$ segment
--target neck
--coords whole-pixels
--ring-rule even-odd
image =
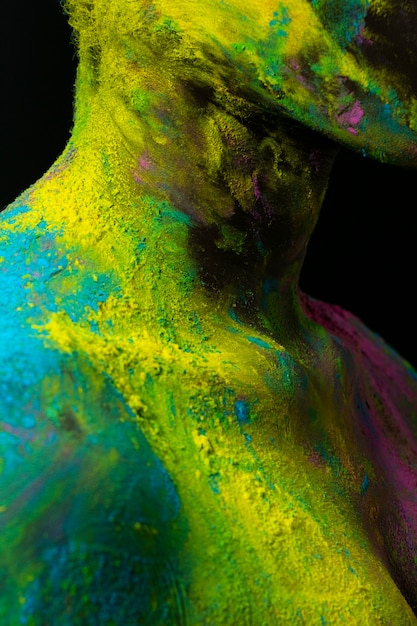
[[[120,231],[127,233],[135,245],[138,262],[135,272],[124,268],[135,282],[138,299],[151,312],[172,309],[168,317],[175,323],[174,308],[178,315],[178,326],[183,325],[185,309],[197,310],[261,328],[283,343],[299,332],[303,317],[299,303],[297,283],[307,244],[318,217],[335,151],[332,143],[257,105],[230,93],[196,88],[177,82],[170,83],[160,78],[166,89],[131,90],[128,96],[100,87],[91,99],[87,119],[76,126],[70,147],[72,156],[65,168],[58,168],[62,187],[82,186],[82,193],[72,194],[80,206],[68,203],[68,211],[97,222],[99,211],[103,231],[111,229],[115,242]]]

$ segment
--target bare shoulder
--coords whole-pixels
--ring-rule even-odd
[[[106,377],[98,378],[87,363],[74,357],[66,363],[52,361],[52,373],[45,365],[51,366],[51,357],[39,350],[36,357],[44,364],[37,371],[35,360],[26,359],[28,378],[25,384],[11,380],[1,400],[0,454],[3,470],[0,480],[0,524],[2,539],[0,563],[0,617],[10,623],[46,624],[132,624],[139,618],[150,625],[176,621],[181,604],[176,579],[178,558],[185,532],[180,519],[180,502],[174,482],[138,427],[123,400]]]
[[[28,216],[23,228],[22,217],[25,207],[5,213],[2,220],[0,251],[0,304],[2,315],[0,330],[0,459],[2,471],[0,478],[0,524],[2,540],[0,563],[0,619],[1,623],[52,624],[132,624],[143,618],[143,623],[156,624],[176,621],[180,604],[175,578],[178,551],[181,545],[180,502],[173,481],[137,425],[129,408],[109,377],[96,369],[85,355],[59,349],[45,343],[39,324],[56,306],[56,293],[47,284],[60,269],[59,248],[34,215]]]
[[[415,572],[415,556],[417,548],[417,506],[415,497],[417,446],[417,375],[414,369],[377,335],[371,331],[355,316],[339,308],[307,299],[306,304],[311,317],[328,331],[339,342],[346,357],[344,361],[344,375],[347,383],[345,395],[350,398],[353,421],[350,426],[361,449],[366,451],[367,456],[372,462],[380,487],[379,503],[373,518],[372,528],[378,548],[383,548],[388,558],[390,572],[412,607],[417,607]]]
[[[373,390],[373,394],[378,394],[383,402],[389,403],[391,407],[398,406],[397,417],[406,418],[408,424],[417,438],[417,371],[378,335],[365,326],[355,315],[337,306],[327,304],[306,297],[304,300],[309,316],[333,335],[350,354],[356,367],[362,369],[362,376]],[[356,374],[352,371],[352,378]]]
[[[56,248],[53,244],[53,237],[42,224],[42,216],[37,212],[32,212],[28,202],[18,200],[1,214],[0,229],[0,306],[2,318],[0,329],[0,380],[3,415],[7,415],[9,420],[17,410],[22,420],[22,407],[31,416],[47,412],[47,405],[50,399],[52,386],[47,391],[44,381],[49,377],[59,376],[65,366],[64,355],[46,347],[38,327],[41,322],[56,305],[52,300],[47,282],[60,267],[56,257]]]
[[[390,476],[390,481],[396,477],[402,483],[401,494],[411,496],[414,492],[414,484],[404,478],[406,474],[415,475],[415,458],[417,458],[417,373],[409,363],[403,359],[379,336],[371,331],[355,316],[339,307],[326,304],[308,299],[306,303],[310,316],[327,330],[339,343],[346,356],[344,364],[344,375],[353,390],[352,396],[353,410],[358,420],[358,425],[366,441],[370,442],[372,454],[378,456],[378,463],[383,466]]]

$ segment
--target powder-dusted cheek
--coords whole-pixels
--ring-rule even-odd
[[[401,41],[401,25],[410,30],[406,12],[399,18],[393,2],[370,2],[363,0],[336,2],[297,0],[263,5],[253,0],[243,9],[236,1],[197,8],[191,3],[178,2],[169,7],[160,1],[161,13],[171,16],[163,22],[165,30],[174,27],[185,52],[193,50],[200,65],[200,77],[205,80],[205,73],[228,89],[236,89],[236,67],[240,72],[238,79],[239,85],[251,89],[274,107],[278,106],[293,118],[350,146],[383,160],[408,163],[414,162],[416,153],[416,100],[413,90],[414,43]],[[389,35],[384,22],[390,23],[396,15],[396,31]],[[210,65],[207,50],[217,58],[217,64]],[[407,12],[413,24],[413,8]],[[187,4],[193,12],[183,13]],[[226,60],[234,70],[228,72]]]
[[[277,14],[275,23],[271,22],[271,33],[263,45],[253,44],[254,53],[260,53],[260,81],[272,95],[277,94],[281,106],[293,117],[313,128],[321,131],[346,144],[371,154],[381,160],[392,160],[400,162],[410,162],[415,160],[415,100],[405,83],[396,72],[386,70],[386,66],[366,60],[362,51],[365,47],[366,20],[363,12],[355,37],[350,34],[343,43],[328,23],[319,21],[317,12],[312,18],[312,34],[306,35],[298,29],[303,20],[296,21],[292,6]],[[352,15],[341,16],[347,33],[351,33]]]
[[[414,9],[408,7],[406,12],[396,10],[394,2],[357,0],[326,2],[322,0],[291,0],[262,4],[256,0],[249,0],[244,7],[236,1],[199,4],[194,0],[175,1],[161,0],[152,4],[122,2],[123,11],[115,1],[105,6],[102,0],[95,1],[99,27],[91,41],[99,39],[102,52],[108,50],[102,65],[106,67],[106,81],[113,75],[120,82],[122,72],[125,93],[129,92],[130,105],[144,117],[152,109],[155,96],[169,92],[173,84],[185,83],[235,92],[243,92],[272,110],[278,110],[346,145],[382,160],[408,165],[416,161],[417,87],[414,83],[416,55],[412,25],[417,19]],[[165,145],[174,129],[164,118],[166,111],[161,111],[160,128],[150,128],[152,139]],[[130,64],[130,72],[122,68],[121,58]],[[396,27],[391,36],[386,25],[394,22]],[[159,73],[149,71],[156,63],[160,69]],[[88,45],[88,29],[85,25],[86,41]],[[154,123],[158,118],[153,110]]]

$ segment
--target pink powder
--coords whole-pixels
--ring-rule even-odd
[[[138,163],[139,167],[143,169],[148,170],[151,168],[151,164],[149,160],[145,157],[139,157],[138,159]]]
[[[351,127],[356,125],[360,122],[364,114],[363,110],[359,101],[357,99],[349,110],[337,116],[337,120],[341,125],[350,127],[348,130],[351,132]]]
[[[294,69],[298,70],[300,69],[300,65],[296,59],[297,58],[291,58],[289,62],[289,66],[293,68]]]
[[[369,400],[369,418],[373,428],[368,442],[381,468],[395,489],[409,518],[417,525],[417,445],[408,416],[417,403],[417,386],[408,372],[407,364],[376,335],[372,334],[356,317],[339,307],[305,298],[304,302],[308,316],[339,339],[354,359],[356,372],[350,372],[357,378],[357,382],[362,389],[361,395]]]

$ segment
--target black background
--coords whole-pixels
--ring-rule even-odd
[[[407,359],[417,366],[417,344],[415,312],[415,251],[416,173],[381,164],[343,150],[336,162],[318,226],[310,244],[301,283],[305,291],[318,298],[341,305],[357,314],[367,325],[380,334]],[[41,176],[61,152],[69,136],[72,120],[72,100],[76,61],[70,41],[70,31],[57,0],[6,2],[2,0],[0,8],[0,208],[4,207],[20,192]]]

